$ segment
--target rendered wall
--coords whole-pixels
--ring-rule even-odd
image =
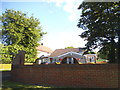
[[[12,69],[12,80],[24,83],[32,84],[36,84],[52,86],[67,87],[72,87],[83,88],[81,87],[88,88],[118,88],[118,65],[116,64],[91,64],[79,65],[73,64],[75,65],[24,65],[14,66]]]

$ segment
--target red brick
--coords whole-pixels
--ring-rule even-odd
[[[46,85],[63,87],[77,87],[94,88],[118,88],[118,65],[116,64],[111,64],[95,65],[91,65],[87,64],[89,65],[35,65],[31,66],[33,65],[26,66],[28,65],[22,66],[14,66],[14,68],[12,70],[12,80],[25,83],[32,84],[37,84]]]

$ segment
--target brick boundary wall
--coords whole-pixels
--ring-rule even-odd
[[[12,73],[11,71],[12,80],[15,81],[30,84],[44,85],[49,86],[66,87],[70,87],[85,88],[120,88],[120,87],[118,87],[118,64],[94,64],[76,65],[71,65],[65,64],[67,65],[62,64],[64,65],[23,65],[25,66],[20,65],[12,67]]]
[[[2,73],[2,81],[9,80],[11,79],[11,72],[9,71],[1,71]]]

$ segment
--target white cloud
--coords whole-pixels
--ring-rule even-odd
[[[44,37],[43,41],[41,42],[45,44],[43,45],[46,46],[54,50],[57,49],[64,48],[70,46],[72,46],[76,48],[81,47],[85,47],[86,41],[83,41],[85,40],[81,38],[77,35],[80,35],[81,31],[82,30],[77,31],[76,29],[75,32],[61,32],[57,33],[59,32],[54,32],[54,36],[53,37],[53,33],[49,33],[45,36],[47,37]]]
[[[77,35],[80,35],[82,30],[78,29],[80,30],[76,30],[76,28],[72,30],[68,30],[70,31],[74,31],[72,32],[48,32],[48,33],[43,39],[41,42],[45,45],[43,46],[46,46],[54,50],[57,49],[64,48],[70,46],[77,47],[75,48],[80,47],[84,47],[86,42],[85,43],[84,39],[81,38]],[[79,5],[80,5],[83,0],[25,0],[24,1],[28,2],[27,1],[37,2],[35,1],[43,2],[52,3],[56,3],[54,4],[58,7],[62,7],[64,11],[65,11],[69,13],[68,19],[71,21],[73,21],[77,20],[77,23],[79,19],[77,19],[81,17],[79,17],[80,13],[78,12],[81,12],[77,9]],[[47,27],[43,30],[47,30],[49,28]],[[17,0],[22,2],[23,0]],[[7,0],[1,0],[4,1],[9,1]],[[53,11],[49,12],[52,13],[52,12]],[[16,0],[12,0],[14,1]]]
[[[79,16],[79,12],[81,12],[77,9],[82,2],[84,0],[41,0],[45,2],[51,3],[51,2],[56,4],[56,6],[61,7],[62,5],[63,10],[69,13],[69,17],[67,18],[71,21],[75,21],[78,20]]]
[[[70,2],[66,1],[65,7],[64,5],[64,10],[70,13],[74,13],[73,12],[74,3],[73,0],[68,1]]]
[[[71,13],[71,15],[67,18],[71,21],[75,21],[80,19],[77,19],[77,15],[75,13]]]
[[[63,7],[64,10],[70,14],[68,18],[70,21],[74,21],[78,20],[79,16],[79,12],[81,12],[77,9],[82,2],[84,0],[65,0],[65,4],[66,3]],[[58,0],[56,0],[56,1],[57,1]]]

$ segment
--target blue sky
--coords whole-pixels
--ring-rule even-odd
[[[12,2],[16,0],[11,0],[10,1],[10,2],[3,0],[2,1],[2,11],[4,14],[5,9],[12,9],[21,11],[25,13],[29,13],[26,15],[31,16],[33,14],[34,17],[39,19],[40,23],[41,21],[40,26],[42,27],[43,31],[49,33],[44,36],[42,41],[39,42],[41,42],[46,46],[52,49],[53,50],[63,48],[70,46],[76,47],[76,48],[80,47],[84,47],[84,46],[86,42],[77,35],[80,35],[83,31],[82,29],[77,27],[77,24],[80,17],[81,11],[77,9],[80,4],[81,4],[82,0],[38,0],[40,1],[32,0],[17,0],[14,2]],[[27,2],[24,2],[25,1]]]

